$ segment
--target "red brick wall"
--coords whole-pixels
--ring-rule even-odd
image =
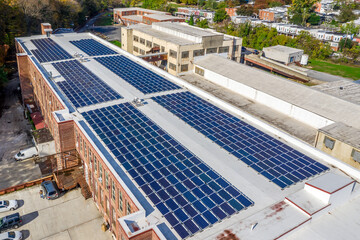
[[[259,17],[261,20],[274,21],[275,19],[274,14],[273,12],[269,12],[264,10],[260,10],[259,13]]]

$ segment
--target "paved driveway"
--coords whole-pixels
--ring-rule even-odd
[[[25,239],[38,240],[42,239],[71,240],[86,240],[90,239],[103,240],[108,240],[112,239],[109,231],[104,233],[101,229],[101,224],[103,223],[103,219],[96,207],[92,199],[85,200],[81,194],[80,189],[73,190],[55,200],[48,200],[39,198],[39,186],[35,186],[23,190],[0,196],[0,200],[13,199],[20,200],[20,207],[14,212],[19,212],[23,219],[23,224],[18,230],[22,231]],[[1,218],[13,212],[0,213]]]

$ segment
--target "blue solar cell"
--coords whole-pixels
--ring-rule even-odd
[[[206,222],[202,216],[198,215],[199,216],[194,217],[194,221],[197,225],[198,226],[202,229],[203,229],[209,226],[209,223]]]
[[[189,234],[185,228],[180,224],[178,224],[178,225],[174,227],[175,231],[179,234],[180,237],[184,239],[185,238],[189,236]]]
[[[227,216],[226,215],[219,207],[214,207],[212,210],[212,211],[219,219],[223,219]]]
[[[73,57],[72,56],[50,38],[45,38],[41,39],[34,39],[30,41],[35,45],[37,49],[31,51],[39,61],[40,62],[48,62],[60,60],[70,59]]]
[[[64,93],[68,97],[75,107],[82,107],[108,101],[123,98],[109,86],[79,62],[76,60],[71,61],[58,62],[52,64],[55,68],[62,76],[67,81],[57,82],[57,83]]]
[[[112,54],[116,54],[118,53],[104,45],[93,39],[80,39],[82,40],[70,41],[70,43],[71,43],[84,52],[90,56],[108,55]]]
[[[283,188],[290,185],[305,179],[304,177],[309,177],[328,170],[328,168],[257,129],[189,92],[183,92],[172,94],[159,96],[151,98],[213,141],[274,183]],[[209,184],[210,180],[215,178],[209,173],[201,175],[199,171],[208,172],[209,168],[204,164],[198,162],[198,167],[192,167],[191,170],[199,175],[200,179]],[[214,181],[223,188],[228,184],[221,179]],[[219,188],[214,183],[211,187],[215,190]],[[291,173],[288,177],[284,177],[287,173]]]
[[[207,226],[207,221],[212,224],[219,220],[211,212],[213,208],[221,218],[221,211],[227,215],[231,215],[233,211],[227,205],[223,205],[224,201],[233,201],[237,202],[236,197],[242,193],[232,186],[222,177],[150,120],[129,103],[117,105],[82,113],[84,117],[93,128],[100,130],[98,136],[118,158],[121,163],[149,198],[175,229],[176,226],[180,232],[186,226],[182,236],[187,236]],[[198,215],[195,222],[187,221]],[[241,211],[240,207],[236,208],[231,205],[237,211]],[[227,192],[232,191],[233,196]],[[206,216],[202,214],[206,212]],[[172,154],[165,158],[170,153]]]
[[[180,87],[174,84],[162,77],[149,70],[129,59],[124,56],[112,56],[108,57],[100,57],[94,58],[99,62],[106,67],[136,88],[143,93],[146,94],[165,91],[179,89]]]

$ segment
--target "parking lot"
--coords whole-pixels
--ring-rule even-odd
[[[12,211],[0,213],[0,218],[18,211],[23,220],[23,225],[18,230],[22,232],[24,239],[41,240],[39,239],[73,240],[86,239],[107,240],[112,239],[111,235],[108,230],[106,233],[101,230],[101,226],[103,219],[96,207],[92,199],[85,200],[81,193],[80,189],[73,190],[54,200],[41,199],[39,195],[39,185],[12,193],[6,195],[0,196],[0,200],[19,200],[19,208],[13,212]]]

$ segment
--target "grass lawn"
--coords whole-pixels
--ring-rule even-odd
[[[109,42],[121,48],[121,42],[118,41],[118,40],[114,40]]]
[[[353,79],[356,80],[360,79],[360,67],[353,66],[347,65],[342,65],[328,62],[319,60],[310,60],[309,62],[309,66],[311,66],[313,70],[314,70],[327,73],[334,75],[340,76]]]
[[[108,12],[104,14],[99,18],[95,21],[94,25],[97,26],[104,26],[113,25],[113,14],[112,12]]]

